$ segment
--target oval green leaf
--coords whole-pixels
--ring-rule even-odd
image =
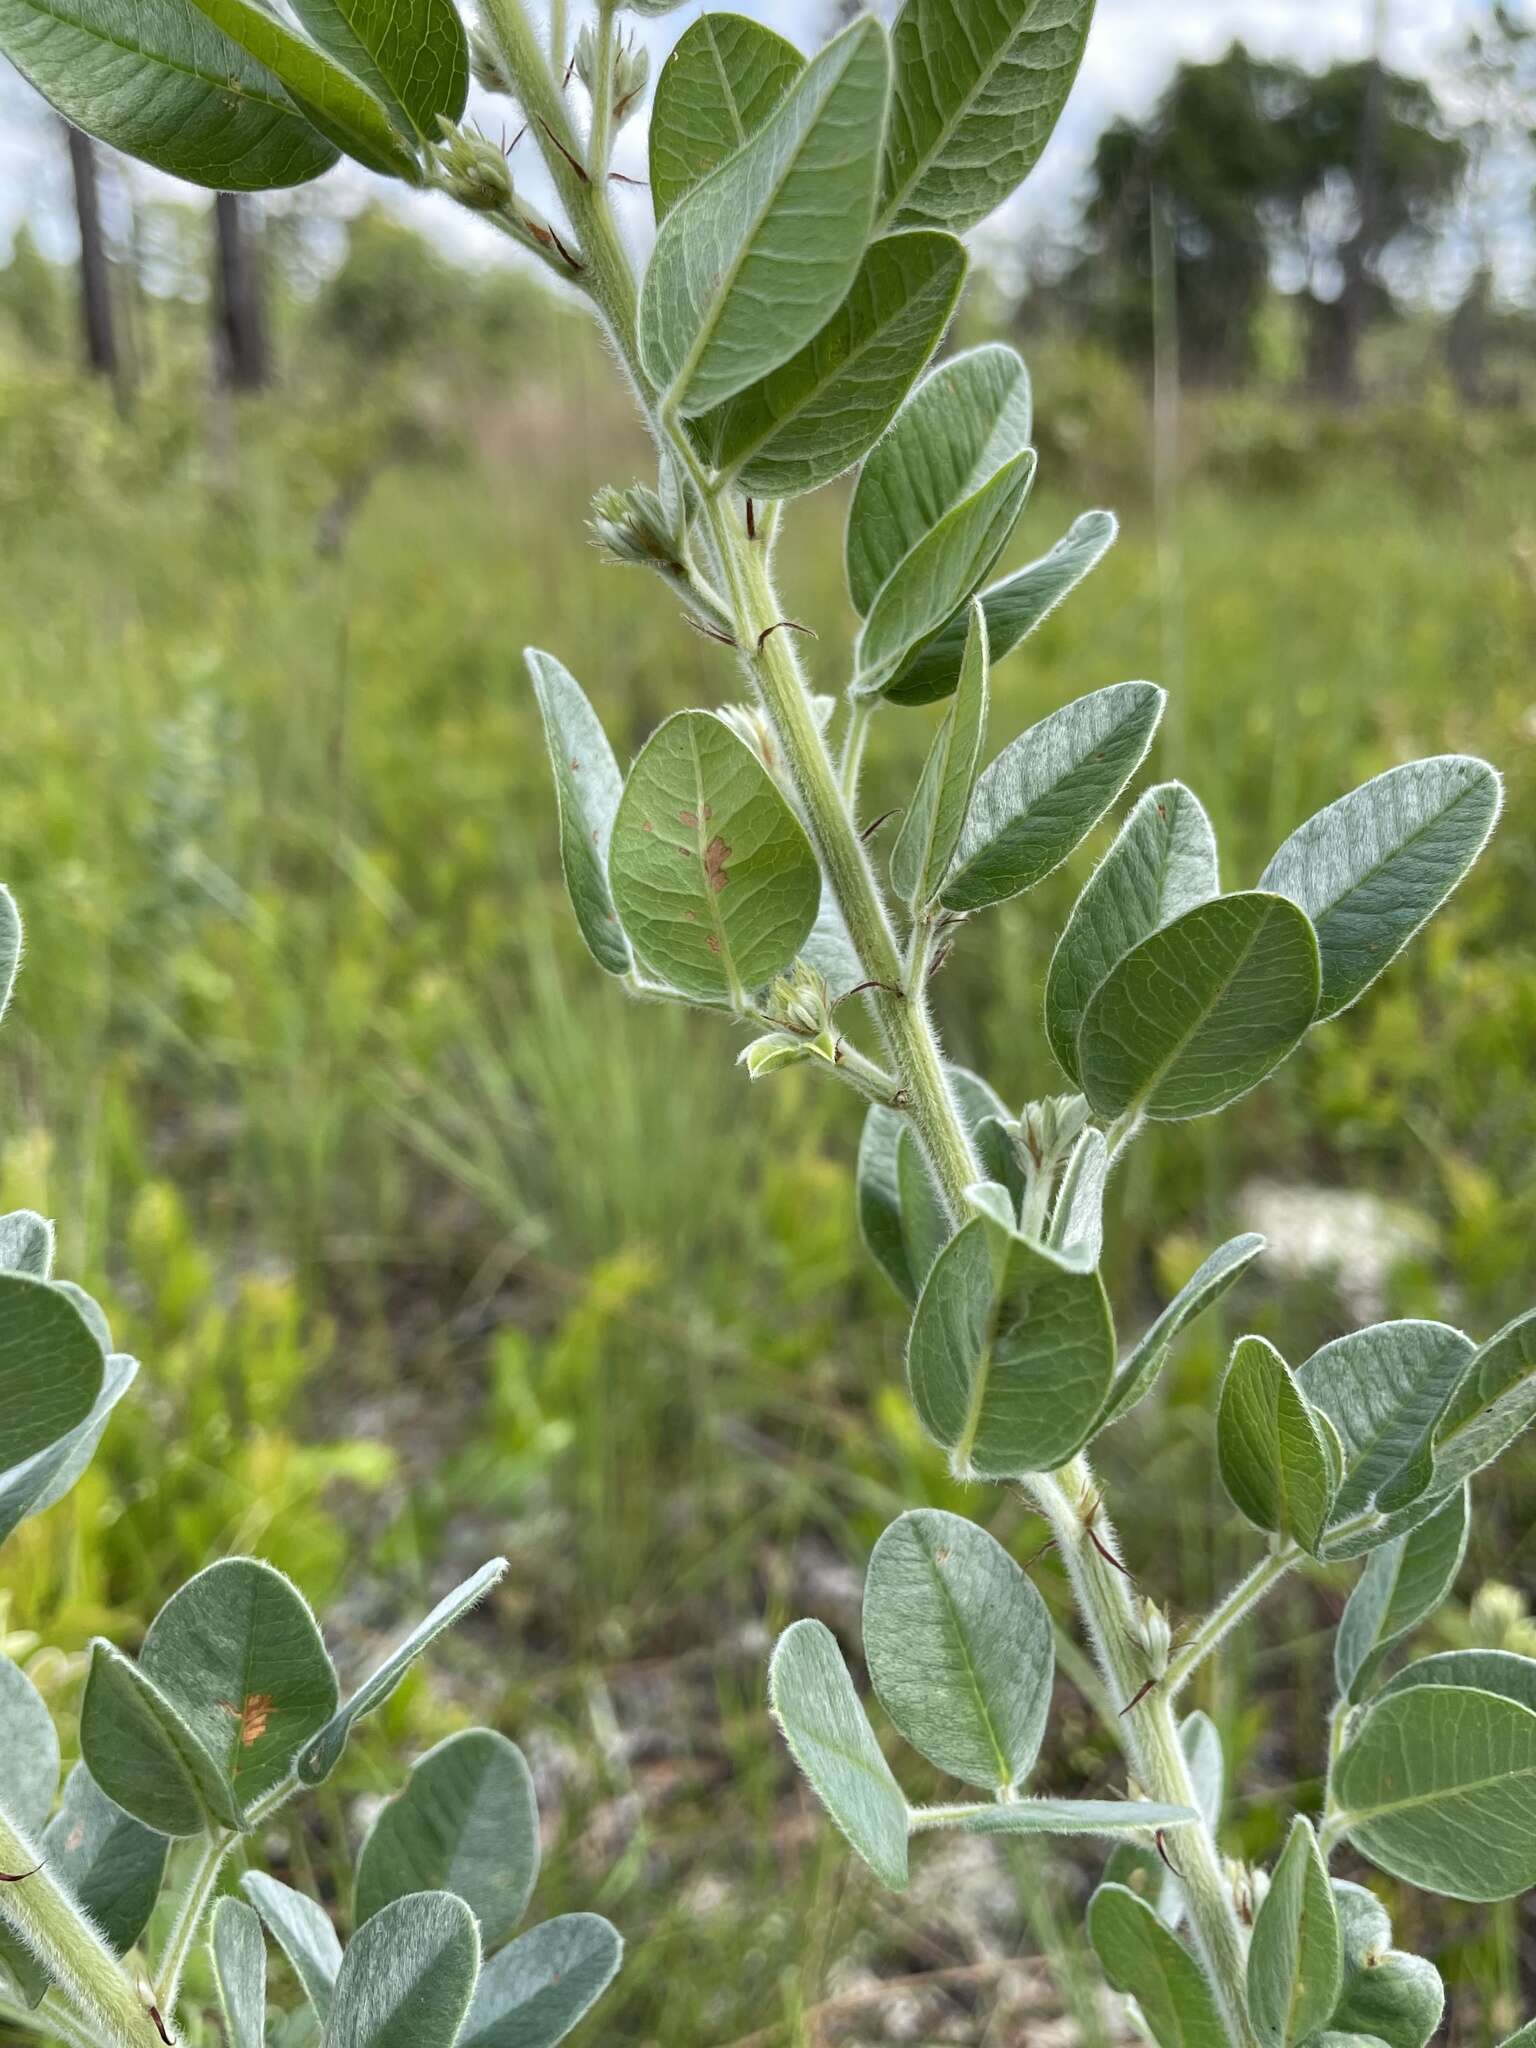
[[[434,143],[441,139],[440,118],[457,123],[465,110],[469,78],[468,43],[454,0],[293,0],[293,11],[319,47],[381,103],[400,131]]]
[[[290,1965],[322,2027],[330,2015],[335,1985],[342,1961],[342,1949],[330,1917],[318,1903],[265,1873],[253,1870],[242,1877],[241,1887]]]
[[[957,303],[966,268],[965,247],[951,236],[905,233],[881,239],[869,248],[849,293],[828,324],[797,355],[724,406],[692,423],[695,442],[712,466],[732,477],[738,490],[764,499],[781,499],[818,489],[858,463],[880,438],[941,339]]]
[[[1032,400],[1028,371],[1015,349],[992,343],[949,359],[925,377],[867,460],[850,503],[845,544],[848,586],[856,611],[867,616],[884,585],[928,534],[1030,447]]]
[[[1333,1519],[1340,1522],[1375,1505],[1398,1506],[1423,1495],[1434,1478],[1436,1493],[1445,1493],[1433,1471],[1432,1444],[1437,1424],[1474,1356],[1474,1346],[1460,1331],[1438,1322],[1406,1320],[1367,1327],[1325,1345],[1299,1369],[1297,1377],[1306,1397],[1333,1420],[1346,1454],[1346,1476],[1335,1503]]]
[[[986,1531],[959,1517],[933,1509],[907,1512],[883,1532],[870,1559],[863,1606],[863,1644],[875,1692],[898,1730],[924,1757],[955,1778],[989,1791],[1013,1793],[1024,1784],[1037,1759],[1049,1711],[1054,1674],[1053,1624],[1045,1604],[1013,1558]]]
[[[1292,2048],[1330,2022],[1343,1984],[1343,1952],[1339,1920],[1328,1872],[1308,1820],[1297,1815],[1255,1921],[1247,1968],[1249,2015],[1262,2048]]]
[[[1051,137],[1077,74],[1093,15],[1094,0],[906,0],[895,26],[893,41],[893,101],[881,184],[880,219],[892,225],[942,225],[962,233],[989,215],[1028,176]]]
[[[1374,1550],[1347,1603],[1334,1643],[1335,1674],[1340,1696],[1353,1702],[1362,1698],[1390,1647],[1425,1622],[1448,1597],[1464,1560],[1469,1530],[1469,1489],[1465,1484],[1417,1528]]]
[[[609,1922],[589,1912],[560,1915],[524,1933],[491,1959],[482,1972],[458,2048],[553,2048],[586,2014],[619,1971],[624,1944]]]
[[[1330,1018],[1357,1000],[1454,890],[1485,848],[1500,813],[1501,783],[1493,768],[1473,757],[1452,755],[1409,763],[1380,775],[1310,819],[1277,851],[1258,886],[1288,896],[1307,912],[1318,932],[1323,974],[1318,1021]]]
[[[1109,808],[1144,759],[1162,714],[1165,694],[1151,683],[1129,682],[1103,689],[1058,709],[1011,743],[981,775],[942,900],[952,910],[974,911],[1011,898],[1034,886],[1061,864]]]
[[[0,1753],[5,1759],[4,1811],[27,1836],[40,1834],[52,1810],[60,1775],[60,1748],[51,1713],[30,1679],[11,1659],[0,1654]]]
[[[1226,897],[1197,907],[1144,940],[1117,964],[1089,1001],[1080,1030],[1077,1059],[1081,1086],[1098,1113],[1116,1117],[1136,1108],[1155,1119],[1180,1120],[1212,1113],[1246,1094],[1285,1060],[1304,1036],[1315,1014],[1319,984],[1317,942],[1303,912],[1283,897],[1255,892]]]
[[[598,965],[614,975],[627,976],[633,968],[629,945],[614,909],[607,872],[612,831],[623,789],[623,777],[603,727],[581,687],[555,657],[529,647],[524,657],[537,699],[556,791],[562,872],[581,934]]]
[[[251,1558],[228,1558],[193,1576],[162,1608],[146,1635],[139,1659],[139,1671],[167,1698],[244,1808],[285,1778],[299,1750],[327,1724],[338,1704],[337,1678],[313,1615],[301,1593],[275,1568]]]
[[[213,1959],[215,1980],[228,2048],[265,2048],[266,1955],[260,1920],[254,1910],[242,1900],[226,1896],[218,1900],[211,1915],[209,1945]]]
[[[1006,1232],[985,1215],[962,1227],[937,1259],[920,1296],[908,1343],[907,1372],[912,1398],[927,1431],[948,1450],[956,1476],[999,1479],[1059,1468],[1089,1440],[1114,1370],[1114,1334],[1109,1305],[1099,1276]]]
[[[789,360],[827,324],[853,285],[868,241],[889,81],[889,48],[881,25],[868,18],[854,23],[809,65],[758,134],[678,203],[662,225],[640,294],[639,342],[646,373],[684,417],[708,412]]]
[[[1037,465],[1035,453],[1029,449],[1003,466],[988,482],[939,522],[902,561],[878,593],[858,638],[853,693],[864,696],[876,695],[913,649],[937,631],[980,587],[1012,533],[1033,483]]]
[[[417,1893],[391,1903],[359,1930],[348,1947],[337,1979],[331,2016],[323,2038],[325,2048],[453,2048],[471,2001],[480,1963],[480,1947],[474,1916],[465,1902],[445,1892]]]
[[[101,1345],[74,1303],[49,1283],[15,1272],[0,1273],[0,1472],[20,1466],[50,1448],[89,1417],[102,1390],[105,1366]]]
[[[859,1700],[834,1637],[819,1621],[801,1620],[783,1632],[775,1648],[769,1670],[769,1702],[795,1760],[836,1825],[882,1883],[892,1890],[904,1890],[908,1876],[908,1813],[906,1801],[887,1764]]]
[[[1223,1483],[1235,1506],[1259,1528],[1296,1541],[1315,1555],[1326,1523],[1333,1492],[1332,1469],[1322,1433],[1306,1399],[1282,1357],[1265,1339],[1249,1336],[1236,1344],[1220,1398],[1217,1428],[1218,1460]]]
[[[1118,523],[1110,512],[1094,511],[1082,515],[1048,554],[981,593],[994,667],[1031,635],[1102,559],[1118,535]],[[912,653],[881,691],[885,702],[915,707],[941,698],[952,692],[960,667],[967,630],[967,613],[959,612],[944,628]]]
[[[96,1640],[81,1709],[80,1739],[83,1758],[100,1787],[114,1802],[147,1827],[172,1838],[199,1835],[214,1824],[237,1829],[242,1821],[239,1803],[225,1773],[204,1750],[174,1704],[137,1667],[110,1644]]]
[[[1252,1262],[1265,1248],[1266,1240],[1258,1233],[1246,1233],[1217,1248],[1202,1264],[1137,1343],[1117,1372],[1099,1428],[1105,1428],[1134,1408],[1153,1386],[1170,1346],[1183,1330],[1218,1300],[1239,1280]]]
[[[739,1000],[790,964],[815,925],[821,901],[821,877],[813,850],[793,810],[755,754],[717,717],[689,710],[667,720],[648,741],[630,772],[614,824],[608,874],[615,907],[639,959],[670,986],[702,1000]]]
[[[1457,1485],[1494,1461],[1523,1433],[1536,1415],[1536,1311],[1531,1311],[1507,1325],[1474,1353],[1436,1429],[1433,1450],[1433,1490],[1436,1494]]]
[[[26,1516],[46,1510],[64,1496],[76,1482],[94,1454],[112,1411],[137,1376],[137,1362],[122,1353],[107,1357],[100,1391],[85,1420],[22,1464],[5,1470],[0,1460],[0,1543]],[[54,1282],[53,1287],[75,1303],[84,1317],[93,1306],[84,1295],[77,1299],[66,1283]]]
[[[301,1782],[312,1786],[323,1782],[341,1758],[354,1723],[383,1704],[392,1694],[414,1662],[445,1631],[479,1603],[506,1573],[507,1559],[495,1557],[448,1593],[418,1626],[388,1656],[341,1707],[297,1759],[295,1769]]]
[[[479,1923],[482,1948],[489,1955],[513,1934],[531,1899],[540,1861],[539,1817],[531,1774],[519,1747],[495,1731],[479,1727],[449,1737],[417,1761],[402,1792],[382,1808],[364,1844],[357,1865],[354,1920],[360,1927],[396,1900],[418,1891],[449,1890],[470,1905]]]
[[[649,125],[649,176],[658,226],[677,203],[761,129],[803,72],[806,62],[795,46],[759,23],[734,14],[709,11],[686,30],[663,65],[657,81]]]
[[[1096,870],[1074,908],[1053,955],[1045,991],[1046,1029],[1051,1048],[1067,1074],[1077,1081],[1077,1038],[1087,1004],[1119,961],[1145,938],[1186,912],[1216,897],[1220,887],[1215,833],[1203,806],[1184,785],[1175,782],[1155,786],[1141,797],[1107,856]]]
[[[383,105],[356,79],[272,13],[258,0],[193,0],[211,22],[279,80],[293,102],[319,132],[368,169],[419,183],[420,168],[414,153],[395,130]]]
[[[1149,2031],[1159,2048],[1227,2048],[1228,2036],[1199,1965],[1145,1901],[1124,1886],[1102,1885],[1090,1901],[1087,1930],[1111,1988],[1135,1999]]]
[[[296,185],[318,176],[336,162],[338,150],[301,115],[277,78],[185,0],[0,0],[0,51],[69,120],[104,142],[191,183],[224,190],[253,191]]]
[[[1358,1850],[1388,1874],[1451,1898],[1484,1903],[1512,1898],[1536,1885],[1536,1712],[1505,1697],[1461,1687],[1420,1685],[1382,1695],[1347,1744],[1336,1768],[1336,1790],[1348,1838]]]
[[[903,819],[890,858],[892,888],[919,915],[939,893],[951,865],[968,815],[985,734],[988,706],[988,649],[985,618],[978,604],[972,603],[958,689],[933,741],[911,803]]]

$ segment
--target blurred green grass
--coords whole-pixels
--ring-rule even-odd
[[[251,1547],[299,1575],[353,1657],[458,1567],[507,1548],[510,1590],[451,1650],[435,1686],[415,1685],[309,1821],[275,1846],[341,1900],[358,1795],[391,1787],[397,1754],[475,1712],[532,1741],[562,1838],[537,1908],[599,1903],[631,1936],[631,1964],[600,2025],[612,2040],[721,2044],[801,2016],[857,1963],[895,1972],[972,1959],[957,1934],[873,1898],[792,1793],[761,1703],[767,1633],[807,1604],[847,1621],[848,1573],[900,1505],[956,1498],[900,1392],[902,1317],[858,1249],[850,1199],[857,1106],[797,1071],[748,1095],[719,1022],[628,1004],[585,958],[564,907],[543,752],[519,650],[547,645],[583,679],[624,753],[670,708],[739,694],[725,655],[682,630],[662,590],[585,552],[580,525],[593,488],[643,471],[596,346],[559,321],[554,370],[450,394],[447,429],[381,471],[337,558],[316,554],[315,523],[379,428],[367,405],[309,385],[242,410],[238,474],[212,459],[195,403],[162,393],[126,428],[69,378],[0,369],[0,710],[10,736],[0,839],[30,940],[4,1057],[3,1196],[59,1215],[63,1267],[100,1291],[146,1370],[87,1486],[17,1541],[9,1620],[75,1649],[103,1625],[130,1639],[181,1574],[220,1549]],[[1530,1303],[1536,1032],[1536,550],[1527,429],[1427,407],[1341,422],[1247,399],[1192,412],[1187,475],[1161,531],[1152,509],[1141,397],[1126,379],[1061,355],[1037,366],[1045,472],[1017,551],[1039,553],[1087,502],[1116,503],[1126,531],[1106,566],[995,679],[992,746],[1078,692],[1144,674],[1175,691],[1152,768],[1190,780],[1214,815],[1229,886],[1249,883],[1291,825],[1368,774],[1419,752],[1483,751],[1510,777],[1505,827],[1474,882],[1370,998],[1222,1123],[1154,1131],[1117,1186],[1113,1292],[1129,1329],[1235,1220],[1250,1182],[1371,1190],[1419,1220],[1382,1307],[1489,1328]],[[1160,1405],[1109,1440],[1106,1477],[1147,1588],[1193,1609],[1247,1559],[1208,1455],[1222,1328],[1186,1346]],[[1208,1691],[1245,1784],[1232,1842],[1264,1856],[1318,1744],[1341,1589],[1296,1586]],[[1058,1087],[1037,1016],[1048,949],[1106,834],[1038,892],[967,930],[937,989],[951,1050],[1015,1100]],[[1403,1898],[1398,1923],[1454,1976],[1457,2040],[1511,2022],[1528,1923]],[[847,642],[835,492],[791,517],[782,566],[818,684],[836,689]],[[1481,1492],[1468,1578],[1529,1584],[1535,1452],[1522,1448]],[[1302,1357],[1350,1316],[1335,1285],[1266,1274],[1226,1314]],[[903,800],[933,715],[887,713],[873,743],[867,815]],[[1113,1766],[1066,1686],[1047,1764],[1058,1786]],[[1010,1910],[1018,1947],[1053,1941],[1031,1867]],[[970,1494],[962,1504],[1026,1544],[1022,1511]]]

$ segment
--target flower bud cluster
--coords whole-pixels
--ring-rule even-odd
[[[632,114],[649,80],[650,58],[648,49],[637,43],[632,33],[620,37],[613,56],[611,114],[614,128],[621,126]],[[597,33],[591,23],[580,30],[574,53],[574,68],[577,76],[590,94],[595,96],[598,65]]]

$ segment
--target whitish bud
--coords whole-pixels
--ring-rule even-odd
[[[625,491],[606,485],[593,499],[591,527],[599,548],[621,563],[657,568],[672,576],[685,575],[686,543],[655,490],[637,483]]]
[[[787,1067],[805,1063],[815,1056],[811,1046],[803,1040],[783,1032],[773,1032],[756,1039],[742,1051],[738,1062],[746,1066],[750,1079],[755,1082]]]
[[[620,36],[614,52],[612,78],[612,117],[615,128],[622,124],[632,112],[649,79],[649,50],[636,44],[633,35]],[[597,33],[590,22],[582,28],[576,43],[574,55],[575,73],[589,93],[595,96],[599,56]]]
[[[475,210],[497,212],[511,203],[515,192],[511,174],[501,150],[484,138],[445,124],[445,140],[434,148],[433,155],[441,182],[461,204]]]
[[[819,1056],[835,1060],[837,1037],[833,1005],[828,985],[821,973],[806,961],[796,961],[790,975],[778,977],[772,985],[764,1011],[776,1026],[801,1038],[827,1045]]]
[[[1082,1095],[1069,1095],[1049,1098],[1026,1105],[1019,1122],[1019,1143],[1027,1161],[1039,1169],[1050,1170],[1064,1158],[1086,1126],[1090,1107]]]
[[[472,75],[479,86],[488,92],[510,97],[515,97],[515,90],[501,52],[493,40],[482,28],[476,27],[470,34],[470,59]]]
[[[1165,1611],[1150,1599],[1143,1599],[1137,1619],[1138,1633],[1152,1674],[1160,1679],[1167,1670],[1171,1647],[1171,1628]]]

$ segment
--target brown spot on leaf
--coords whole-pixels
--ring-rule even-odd
[[[720,835],[716,835],[706,850],[704,863],[707,882],[712,893],[720,894],[728,884],[729,876],[726,866],[732,851]]]
[[[241,1747],[250,1748],[265,1735],[275,1704],[270,1694],[259,1693],[248,1695],[241,1709],[223,1700],[218,1704],[240,1723]]]
[[[652,822],[648,820],[644,820],[642,826],[642,830],[646,833],[652,833],[654,829]]]
[[[697,813],[689,809],[681,809],[678,814],[680,823],[689,828],[696,828],[699,823],[699,818]]]
[[[708,935],[707,943],[709,949],[712,953],[719,954],[721,950],[720,940],[717,934],[712,933]]]

